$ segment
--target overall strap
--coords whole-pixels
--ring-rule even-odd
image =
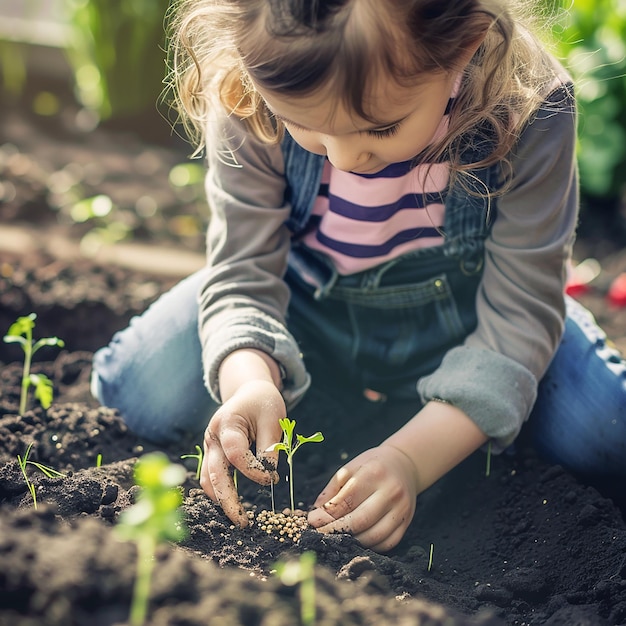
[[[499,166],[472,170],[470,174],[459,176],[453,186],[447,192],[445,202],[446,209],[444,253],[448,256],[460,258],[482,254],[482,243],[487,236],[495,216],[495,199],[489,195],[496,187],[499,176]],[[306,151],[286,132],[281,145],[284,160],[287,185],[285,200],[291,202],[291,211],[287,225],[293,233],[298,233],[306,226],[318,194],[324,165],[325,157]],[[478,161],[489,147],[488,141],[467,149],[463,152],[463,161],[469,163]]]
[[[320,154],[314,154],[304,149],[294,141],[286,130],[281,146],[285,163],[285,177],[287,181],[287,189],[285,193],[285,200],[291,203],[291,213],[287,221],[287,225],[294,234],[303,230],[309,220],[319,190],[324,168],[324,157]]]
[[[472,169],[465,173],[458,174],[455,181],[448,190],[445,201],[445,239],[442,250],[446,256],[462,259],[467,263],[474,263],[482,267],[484,241],[488,235],[495,220],[497,211],[497,199],[493,194],[501,183],[501,169],[499,163],[486,167]],[[462,163],[467,164],[479,162],[491,152],[492,143],[487,134],[482,134],[479,129],[477,133],[468,139],[468,146],[462,153]],[[467,267],[468,272],[478,271],[480,267],[473,268]]]
[[[291,213],[286,225],[294,234],[304,229],[308,221],[318,194],[323,171],[325,157],[307,151],[297,144],[286,130],[285,135],[281,145],[284,161],[287,186],[285,200],[291,203]]]

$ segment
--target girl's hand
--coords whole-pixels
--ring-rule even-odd
[[[320,532],[350,532],[364,546],[380,552],[388,551],[400,542],[414,515],[419,487],[416,467],[412,460],[401,450],[386,442],[378,447],[366,451],[339,469],[319,496],[314,504],[317,508],[309,513],[308,522]]]
[[[266,485],[277,480],[276,472],[272,470],[277,465],[277,452],[265,452],[272,444],[281,440],[282,432],[278,421],[286,415],[285,403],[278,389],[270,381],[256,380],[243,384],[214,414],[205,432],[204,441],[204,455],[201,470],[200,485],[211,499],[219,504],[232,522],[242,527],[248,526],[248,519],[242,507],[234,485],[231,467],[239,472],[255,482]],[[252,444],[256,442],[256,457],[251,450]]]

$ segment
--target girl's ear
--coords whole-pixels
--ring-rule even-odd
[[[492,18],[485,14],[477,14],[467,34],[469,41],[460,46],[460,54],[457,63],[459,69],[464,69],[471,60],[485,39],[494,22]]]
[[[479,36],[474,38],[471,42],[463,45],[461,49],[461,53],[457,63],[459,69],[464,69],[471,60],[483,42],[489,29],[487,27]]]

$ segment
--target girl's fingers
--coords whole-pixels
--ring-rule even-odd
[[[323,507],[318,507],[308,513],[307,520],[310,525],[315,528],[320,529],[336,521]]]
[[[206,442],[203,442],[203,456],[200,475],[200,484],[203,490],[209,498],[217,503],[217,499],[209,477],[208,463],[209,449]]]
[[[314,503],[313,507],[321,507],[335,496],[351,477],[351,473],[347,466],[344,466],[337,471],[319,495]]]
[[[393,512],[389,512],[378,519],[375,515],[369,519],[375,519],[372,525],[368,526],[361,531],[355,529],[364,527],[367,523],[360,514],[360,510],[317,528],[318,531],[326,534],[331,533],[343,532],[352,534],[359,543],[378,552],[387,552],[397,545],[404,535],[405,525],[401,523]]]
[[[380,501],[381,497],[375,497],[379,488],[372,480],[368,480],[359,467],[353,475],[349,466],[344,466],[335,475],[329,484],[330,488],[326,488],[316,502],[323,501],[318,506],[334,519],[338,520],[349,515],[358,508],[360,513],[359,518],[360,527],[352,529],[352,532],[360,532],[371,525],[366,518],[372,515],[381,515],[385,512],[378,506],[374,506],[375,502]],[[327,499],[321,496],[327,496],[338,487],[336,492]]]
[[[308,520],[313,527],[322,532],[347,532],[357,535],[367,530],[385,515],[385,505],[381,496],[376,492],[372,493],[368,485],[360,488],[356,480],[350,478],[341,490],[328,501],[309,513]]]
[[[280,442],[282,438],[282,432],[279,425],[278,420],[272,419],[269,428],[264,428],[260,426],[257,434],[256,447],[257,457],[265,469],[270,472],[274,483],[278,482],[278,475],[276,471],[278,464],[279,453],[271,449],[275,444]]]
[[[218,442],[212,441],[210,445],[205,445],[205,453],[201,473],[201,485],[206,494],[220,505],[224,512],[230,520],[241,527],[248,526],[248,519],[244,511],[235,488],[230,472],[230,465]]]
[[[224,456],[229,464],[236,468],[244,475],[251,480],[260,484],[268,485],[272,480],[273,476],[270,470],[251,452],[250,447],[251,443],[246,433],[237,428],[233,428],[229,426],[218,432],[217,437],[220,446]]]
[[[377,552],[386,552],[390,550],[398,544],[404,535],[406,528],[406,524],[402,523],[393,512],[390,512],[374,525],[363,532],[355,535],[355,538],[363,545]]]

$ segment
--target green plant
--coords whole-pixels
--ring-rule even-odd
[[[289,468],[289,476],[290,494],[291,512],[295,510],[294,496],[293,463],[293,456],[302,444],[310,442],[320,442],[324,440],[323,434],[319,431],[308,437],[297,434],[295,444],[293,439],[296,422],[286,417],[279,420],[279,423],[283,432],[283,437],[282,441],[272,445],[267,451],[284,451],[286,455]]]
[[[429,557],[427,571],[430,572],[432,568],[433,563],[434,549],[434,544],[430,543]]]
[[[275,564],[275,571],[277,576],[284,585],[291,586],[299,584],[298,592],[300,604],[300,616],[301,622],[304,626],[308,626],[315,623],[316,615],[316,606],[315,599],[316,595],[315,578],[315,574],[316,554],[310,550],[302,553],[298,560],[280,561]]]
[[[181,455],[181,459],[193,458],[197,461],[195,477],[198,481],[200,479],[202,463],[203,459],[203,450],[199,445],[195,445],[196,454],[189,454]]]
[[[84,105],[95,112],[102,119],[139,114],[155,108],[166,72],[164,19],[170,0],[65,0],[70,22],[72,35],[66,51],[73,67],[78,93]]]
[[[37,468],[49,478],[65,478],[66,475],[38,462],[33,461],[28,458],[32,449],[33,443],[31,443],[27,448],[23,458],[18,454],[17,456],[17,461],[33,501],[34,508],[37,509],[38,507],[35,487],[30,480],[26,471],[27,465],[31,465]]]
[[[490,439],[487,445],[486,459],[486,463],[485,476],[488,477],[490,476],[491,468],[492,446],[492,443]]]
[[[13,96],[17,96],[22,93],[26,79],[26,65],[24,47],[22,43],[4,40],[0,42],[0,66],[2,70],[2,86],[4,91]]]
[[[32,384],[35,388],[35,397],[45,410],[50,407],[53,397],[53,385],[49,378],[42,374],[31,374],[30,369],[33,355],[41,348],[45,346],[55,346],[62,347],[66,344],[58,337],[43,338],[36,341],[33,340],[33,329],[35,325],[36,314],[32,313],[27,316],[19,317],[10,327],[3,339],[5,343],[18,343],[22,348],[25,354],[21,387],[19,414],[23,415],[26,410],[28,390]]]
[[[582,195],[609,198],[619,197],[626,183],[626,4],[620,0],[543,0],[545,11],[554,16],[552,32],[556,41],[556,53],[571,73],[575,81],[579,113],[578,147],[577,151],[581,177]]]
[[[134,470],[135,484],[142,488],[136,503],[121,513],[116,530],[118,537],[136,542],[138,552],[138,563],[130,615],[130,623],[134,626],[142,626],[146,619],[155,551],[159,544],[166,541],[180,541],[185,537],[187,532],[180,506],[184,497],[180,488],[186,476],[186,470],[182,465],[172,464],[164,453],[154,452],[144,455],[136,464]]]

